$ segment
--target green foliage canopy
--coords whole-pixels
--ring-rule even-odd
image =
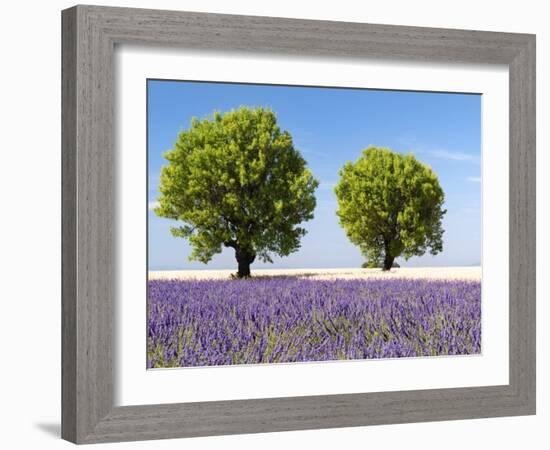
[[[299,224],[312,218],[316,203],[314,193],[318,184],[299,152],[294,146],[291,135],[279,128],[275,114],[270,109],[242,107],[226,113],[215,112],[211,117],[201,120],[193,118],[190,128],[180,132],[174,147],[163,155],[169,162],[161,169],[159,206],[154,211],[159,216],[180,221],[185,225],[171,228],[174,236],[188,238],[193,250],[190,259],[206,263],[225,246],[234,248],[239,266],[239,277],[250,276],[250,265],[256,257],[272,263],[271,254],[286,256],[300,248],[300,238],[307,232]]]
[[[444,194],[437,177],[431,168],[415,159],[412,154],[404,155],[385,148],[371,147],[364,150],[356,163],[348,162],[339,171],[340,179],[335,189],[338,202],[337,214],[340,222],[351,242],[359,247],[370,267],[383,267],[384,271],[390,269],[396,257],[402,256],[406,259],[424,254],[429,248],[431,254],[436,254],[443,250],[443,240],[442,218],[446,212],[443,208]]]

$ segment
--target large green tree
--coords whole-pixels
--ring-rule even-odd
[[[438,254],[443,248],[442,236],[444,232],[442,225],[442,218],[446,212],[443,208],[444,194],[436,175],[428,166],[418,161],[412,154],[404,155],[385,148],[371,147],[364,150],[356,163],[348,162],[339,171],[340,179],[335,189],[338,202],[337,215],[351,242],[359,247],[370,267],[381,267],[388,271],[392,266],[395,258],[401,256],[406,259],[424,254],[429,248],[431,254]]]
[[[272,262],[271,255],[286,256],[300,248],[300,238],[307,232],[299,224],[312,218],[316,203],[314,193],[318,184],[298,150],[294,147],[291,135],[279,128],[275,114],[270,109],[242,107],[225,113],[216,112],[210,117],[203,120],[193,119],[190,128],[180,132],[174,147],[164,155],[168,162],[161,170],[159,206],[154,211],[159,216],[182,221],[183,225],[171,228],[174,236],[188,238],[192,248],[190,259],[206,263],[224,247],[233,248],[238,265],[238,277],[250,277],[250,265],[258,258],[266,262]]]

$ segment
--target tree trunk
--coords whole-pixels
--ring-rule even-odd
[[[236,249],[236,259],[238,263],[238,267],[237,278],[247,278],[251,276],[250,267],[251,263],[255,260],[255,255],[253,251],[246,249],[242,249],[238,248],[240,249]]]
[[[237,277],[240,278],[246,278],[250,277],[250,264],[247,260],[243,259],[239,260],[238,261],[238,268]]]
[[[388,254],[386,254],[384,260],[383,267],[382,271],[387,271],[391,269],[395,258],[392,256]]]
[[[391,255],[390,248],[390,243],[386,241],[384,244],[384,259],[382,271],[387,271],[392,268],[395,257]]]

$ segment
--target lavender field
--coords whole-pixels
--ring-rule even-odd
[[[276,277],[239,280],[149,280],[147,366],[151,368],[294,362],[472,354],[481,352],[481,285],[479,281],[410,279],[345,279],[325,280],[289,277]]]

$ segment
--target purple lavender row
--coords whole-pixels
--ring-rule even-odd
[[[481,284],[473,281],[395,280],[322,280],[298,279],[290,277],[240,280],[210,280],[206,281],[156,280],[149,281],[147,363],[149,368],[339,360],[475,354],[481,352]]]

